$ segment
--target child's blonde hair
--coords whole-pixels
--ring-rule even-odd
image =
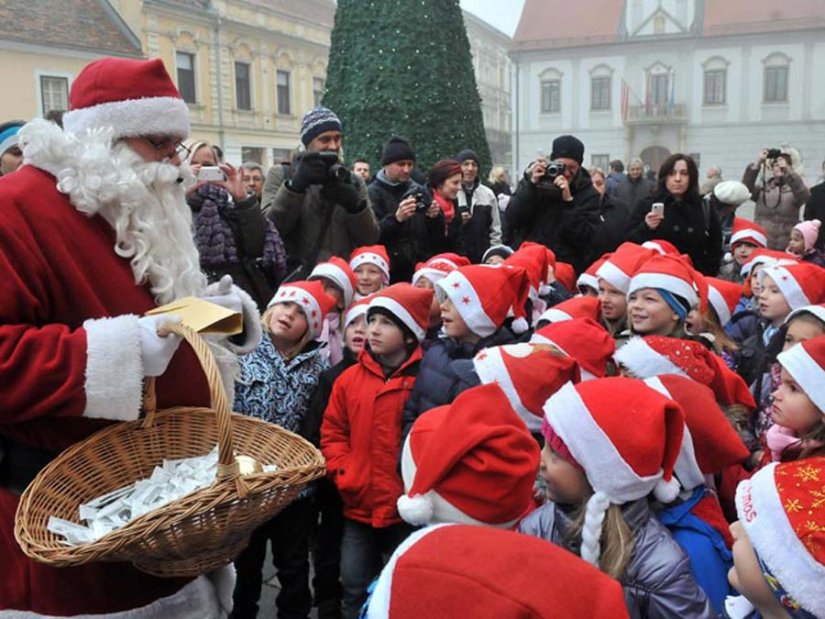
[[[296,345],[285,351],[279,351],[284,358],[290,360],[297,356],[312,339],[312,333],[307,320],[307,328],[299,340]],[[276,305],[281,303],[275,303],[266,309],[261,318],[261,321],[264,332],[271,337],[270,319]]]
[[[595,493],[589,497],[587,501],[580,506],[569,529],[566,533],[567,541],[573,544],[581,540],[580,557],[597,566],[604,572],[615,579],[621,579],[632,556],[635,541],[632,530],[625,520],[621,505],[611,504],[608,498],[603,493]],[[589,529],[585,528],[585,520],[594,522]],[[585,519],[589,511],[592,518]]]

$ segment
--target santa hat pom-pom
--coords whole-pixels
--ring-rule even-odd
[[[512,322],[511,329],[515,334],[520,334],[524,333],[529,329],[529,325],[524,317],[519,317]]]
[[[653,492],[656,499],[663,504],[667,504],[671,503],[678,498],[681,488],[679,483],[673,476],[669,481],[661,480],[657,482]]]
[[[418,495],[414,497],[410,497],[406,494],[399,497],[397,501],[397,506],[400,516],[407,522],[415,526],[423,526],[428,524],[432,521],[434,508],[432,500],[428,495]]]

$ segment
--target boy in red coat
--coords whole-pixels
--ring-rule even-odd
[[[421,356],[420,343],[426,333],[433,291],[401,283],[385,289],[372,297],[367,312],[367,345],[358,357],[358,363],[345,371],[334,384],[321,429],[321,449],[327,461],[327,472],[339,490],[344,506],[345,522],[341,553],[344,616],[355,618],[366,598],[366,588],[379,573],[386,559],[412,530],[399,516],[395,502],[403,492],[403,484],[397,469],[398,456],[401,446],[401,414],[415,381]]]

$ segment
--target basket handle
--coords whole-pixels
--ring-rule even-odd
[[[246,495],[246,488],[241,479],[239,466],[235,459],[233,435],[231,424],[231,411],[220,373],[206,341],[191,328],[179,322],[168,321],[162,324],[158,329],[158,335],[176,334],[182,337],[193,349],[206,375],[212,406],[215,412],[217,428],[219,453],[217,479],[221,482],[236,480],[240,496]],[[154,423],[156,407],[155,377],[147,378],[144,399],[144,407],[146,414],[143,427],[151,427]]]

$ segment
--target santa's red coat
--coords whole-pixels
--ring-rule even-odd
[[[56,188],[54,176],[28,165],[0,179],[0,404],[0,435],[16,442],[56,452],[86,437],[115,419],[135,419],[139,406],[143,371],[135,318],[156,305],[147,286],[136,286],[129,262],[114,253],[114,231],[102,217],[80,214]],[[58,569],[30,561],[21,552],[13,536],[14,517],[19,497],[0,487],[0,609],[30,610],[37,613],[61,616],[85,613],[111,613],[142,606],[178,591],[188,580],[153,578],[125,564],[105,563]],[[176,354],[166,374],[157,382],[159,406],[208,404],[208,389],[193,353],[184,344]]]

